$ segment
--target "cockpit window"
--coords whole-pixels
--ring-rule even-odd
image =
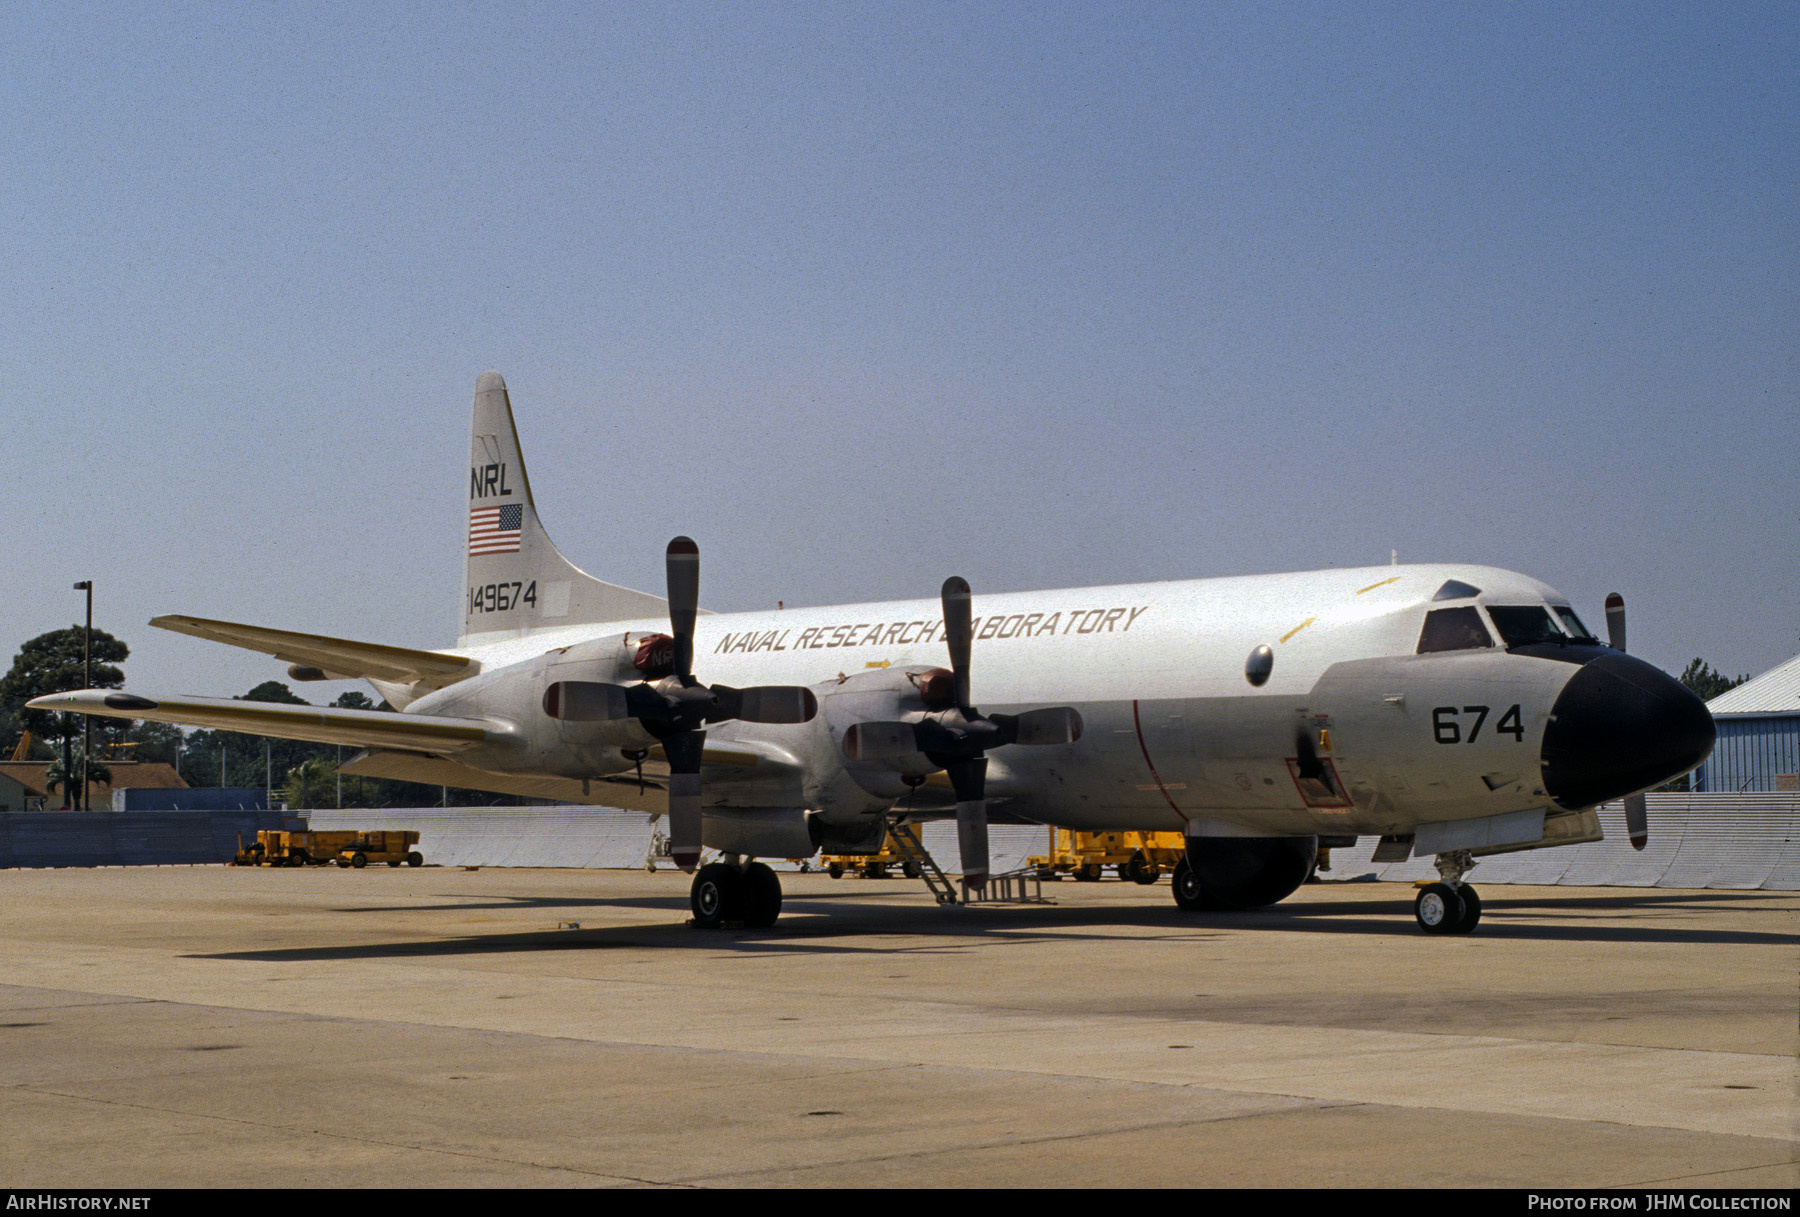
[[[1417,648],[1419,654],[1435,652],[1492,647],[1493,641],[1477,610],[1473,606],[1435,610],[1427,613]]]
[[[1547,607],[1542,605],[1522,606],[1504,606],[1488,605],[1488,613],[1509,649],[1544,642],[1566,643],[1570,640],[1556,624]]]
[[[1555,605],[1553,609],[1572,638],[1579,642],[1594,643],[1598,640],[1579,619],[1571,607],[1564,605]]]
[[[1433,596],[1433,601],[1441,601],[1472,598],[1481,594],[1479,589],[1459,580],[1449,580],[1442,585]]]

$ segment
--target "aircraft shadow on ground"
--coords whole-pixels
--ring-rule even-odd
[[[608,909],[660,910],[669,913],[669,924],[551,928],[435,939],[204,953],[189,957],[272,962],[449,957],[493,953],[630,949],[706,950],[761,955],[870,955],[968,952],[990,944],[1030,941],[1118,941],[1117,930],[1136,928],[1163,940],[1206,940],[1243,932],[1318,933],[1421,937],[1404,894],[1374,907],[1367,901],[1312,901],[1245,912],[1183,913],[1171,907],[1034,905],[945,909],[874,904],[863,893],[850,890],[787,899],[780,923],[767,929],[698,930],[686,924],[687,900],[678,896],[612,899],[522,897],[461,903],[340,909],[345,914],[436,911],[523,910],[603,916]],[[1478,937],[1501,939],[1633,944],[1794,945],[1800,939],[1787,932],[1585,922],[1582,914],[1616,917],[1633,911],[1739,903],[1770,893],[1718,892],[1574,894],[1513,899],[1489,889]]]

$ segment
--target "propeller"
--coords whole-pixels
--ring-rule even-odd
[[[701,850],[701,769],[707,724],[733,720],[770,724],[789,724],[809,721],[817,712],[817,699],[811,690],[800,686],[763,686],[740,689],[722,685],[706,686],[693,676],[694,628],[698,612],[699,554],[694,540],[678,535],[666,548],[666,575],[671,633],[666,675],[632,685],[579,681],[556,681],[546,689],[542,703],[548,717],[565,721],[611,721],[634,719],[661,744],[669,764],[668,813],[672,861],[686,872],[697,867]]]
[[[1634,850],[1643,851],[1647,844],[1647,800],[1643,793],[1625,796],[1624,805],[1628,837]],[[1624,653],[1627,649],[1626,613],[1624,599],[1619,592],[1607,594],[1605,601],[1605,614],[1610,646]]]
[[[987,751],[1011,744],[1036,745],[1068,744],[1080,738],[1083,726],[1079,713],[1071,707],[1040,708],[1013,715],[986,716],[970,705],[969,680],[973,630],[970,586],[963,578],[952,576],[941,589],[944,629],[951,665],[949,674],[937,668],[918,675],[913,679],[927,710],[907,717],[906,721],[857,723],[847,729],[842,746],[851,760],[881,759],[920,754],[947,775],[956,794],[959,847],[964,881],[970,888],[981,889],[990,875],[985,787]]]

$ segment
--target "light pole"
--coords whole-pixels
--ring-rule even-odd
[[[86,624],[84,632],[84,688],[91,688],[91,647],[93,584],[91,580],[75,582],[72,589],[86,592]],[[91,716],[83,716],[83,731],[84,743],[81,774],[82,787],[80,811],[91,811],[91,802],[88,783],[89,765],[89,756],[91,749]]]

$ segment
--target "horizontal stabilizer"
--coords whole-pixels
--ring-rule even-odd
[[[510,734],[486,720],[192,696],[150,698],[112,690],[92,689],[44,696],[29,703],[33,709],[187,725],[323,743],[450,752],[473,748]]]
[[[317,668],[322,672],[341,679],[363,678],[433,688],[445,687],[480,672],[480,664],[471,658],[443,653],[408,649],[187,616],[165,615],[150,620],[153,626],[266,654],[298,666]]]

